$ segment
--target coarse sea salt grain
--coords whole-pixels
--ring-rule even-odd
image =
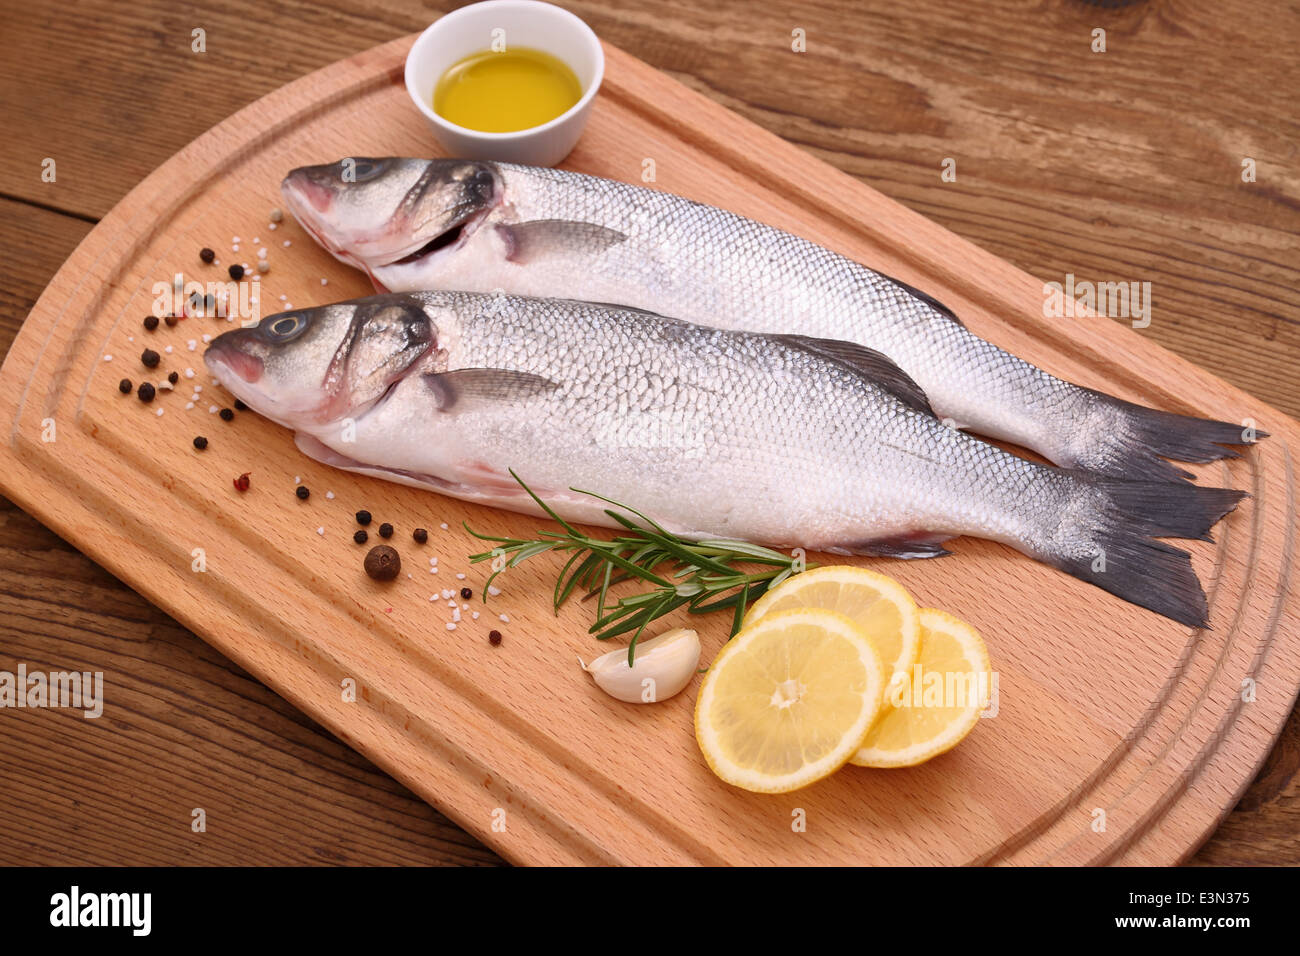
[[[447,523],[444,522],[440,524],[440,528],[443,530],[448,530],[448,526],[449,527]]]
[[[335,498],[335,494],[331,491],[327,490],[326,495],[327,500],[332,500]]]
[[[205,344],[210,342],[211,336],[206,333],[202,335],[202,340]]]
[[[457,577],[458,580],[464,580],[466,576],[464,573],[457,573],[456,577]]]
[[[448,600],[448,605],[451,609],[456,610],[457,608],[457,603],[453,600]]]
[[[295,485],[301,484],[301,479],[300,475],[295,475],[294,482]]]
[[[324,536],[325,530],[322,525],[321,527],[318,527],[317,531],[318,535]]]
[[[275,231],[278,227],[276,223],[268,223],[268,230]]]
[[[320,285],[324,286],[328,285],[328,279],[324,277],[322,277],[320,281]]]
[[[194,338],[187,341],[187,347],[189,351],[195,351],[197,346],[197,342]]]
[[[160,408],[156,409],[156,415],[160,417],[164,414],[164,409],[160,407]]]
[[[232,236],[232,243],[239,243],[241,240],[239,236],[235,235],[236,236]]]
[[[210,414],[216,414],[219,410],[218,406],[214,405],[211,405],[208,410]]]
[[[461,612],[458,608],[453,611],[453,621],[458,622],[461,620]]]
[[[240,246],[237,244],[233,244],[231,248],[232,248],[232,251],[236,252],[240,251]]]
[[[164,349],[164,353],[170,354],[174,351],[173,346],[167,345]]]
[[[438,567],[434,566],[430,568],[430,573],[433,574],[438,574],[439,572]]]
[[[196,376],[193,368],[187,367],[185,370],[184,374],[187,379],[192,379]]]
[[[455,622],[447,622],[446,627],[447,631],[455,631],[457,626]]]
[[[473,620],[477,620],[480,616],[480,612],[476,611],[473,611],[471,615]]]
[[[289,240],[284,240],[283,242],[283,246],[286,247],[290,247],[291,245],[291,241]]]
[[[187,411],[194,408],[196,404],[192,401],[188,401],[185,407]]]
[[[500,594],[501,590],[495,586],[491,585],[487,589],[488,593],[492,596],[496,596]]]
[[[111,362],[113,360],[113,356],[110,354],[105,354],[103,357],[103,361],[107,362]]]
[[[267,256],[267,251],[266,247],[260,247],[257,251],[258,259],[265,259]]]
[[[509,617],[505,614],[499,614],[499,620],[504,623],[509,623]]]
[[[193,389],[195,393],[200,393],[203,389],[203,385],[193,385]]]
[[[445,600],[450,598],[454,591],[450,589],[444,589],[441,593],[442,598]]]

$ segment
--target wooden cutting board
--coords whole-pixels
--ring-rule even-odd
[[[1066,378],[1160,408],[1255,423],[1272,436],[1241,460],[1200,468],[1202,479],[1246,489],[1254,496],[1217,528],[1217,543],[1192,546],[1212,610],[1212,629],[1191,632],[992,543],[962,538],[953,558],[927,562],[860,561],[900,578],[923,604],[949,609],[981,629],[998,675],[997,708],[958,749],[910,771],[847,770],[794,795],[760,796],[728,788],[709,772],[694,743],[691,714],[698,682],[663,705],[617,704],[595,689],[576,661],[604,650],[585,634],[589,607],[551,612],[548,593],[559,563],[544,557],[509,573],[486,609],[478,601],[485,570],[465,560],[477,548],[461,522],[488,533],[529,534],[543,523],[328,469],[298,454],[289,433],[246,411],[227,424],[208,408],[231,404],[202,368],[202,338],[230,327],[224,320],[192,318],[151,333],[141,328],[156,293],[177,272],[206,283],[267,247],[271,271],[260,281],[262,313],[369,293],[364,277],[337,264],[290,221],[268,228],[281,176],[289,167],[352,155],[433,154],[435,149],[401,82],[408,37],[323,69],[255,103],[183,149],[132,191],[86,238],[35,305],[0,372],[0,490],[511,860],[529,863],[1175,863],[1204,840],[1254,776],[1293,704],[1300,681],[1300,598],[1293,582],[1296,518],[1293,449],[1300,448],[1300,425],[1111,320],[1041,318],[1043,284],[611,47],[604,89],[569,168],[637,182],[652,159],[657,186],[793,230],[937,295],[980,334]],[[361,507],[394,524],[406,574],[381,587],[363,575],[352,514]],[[147,346],[164,353],[151,381],[178,370],[181,384],[148,406],[118,392],[118,379],[144,380],[139,354]],[[454,632],[440,590],[465,586],[476,594]],[[726,640],[726,619],[695,618],[709,660]],[[200,247],[215,248],[221,266],[201,265]],[[106,716],[113,714],[113,675],[106,675]],[[423,547],[409,537],[419,525],[432,533]],[[232,487],[239,473],[251,472],[249,492]],[[293,494],[298,478],[313,491],[306,502]],[[486,641],[492,627],[506,635],[500,648]],[[201,433],[211,444],[200,454],[190,444]]]

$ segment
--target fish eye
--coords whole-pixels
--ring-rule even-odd
[[[465,183],[467,189],[484,199],[488,199],[495,191],[495,176],[488,170],[479,166],[470,174]]]
[[[358,183],[365,182],[381,174],[387,166],[387,161],[363,158],[355,158],[350,160],[346,160],[341,164],[343,168],[343,179]]]
[[[307,323],[306,317],[299,313],[290,313],[276,317],[270,321],[266,328],[269,338],[279,342],[283,342],[295,336],[304,329]]]

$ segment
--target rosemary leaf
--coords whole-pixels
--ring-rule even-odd
[[[583,600],[597,597],[595,620],[588,631],[601,641],[632,632],[628,647],[629,666],[634,663],[636,646],[648,624],[684,606],[692,615],[732,609],[732,635],[738,632],[749,604],[794,573],[804,570],[802,559],[746,542],[717,539],[691,541],[678,537],[637,510],[599,494],[571,489],[614,506],[604,513],[625,532],[613,538],[592,538],[567,523],[511,470],[514,479],[558,528],[539,531],[534,538],[515,538],[482,534],[465,525],[471,536],[493,545],[492,550],[470,555],[471,563],[491,561],[494,569],[482,591],[486,601],[487,588],[498,575],[537,555],[554,552],[568,555],[555,582],[552,598],[556,611],[578,590],[584,591]],[[646,590],[613,598],[610,589],[630,581],[641,581]]]

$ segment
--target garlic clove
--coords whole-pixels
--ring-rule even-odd
[[[619,700],[634,703],[651,703],[669,699],[687,686],[697,670],[701,649],[697,631],[687,628],[675,628],[648,640],[637,642],[634,666],[628,667],[626,647],[602,655],[583,667],[606,693]]]

